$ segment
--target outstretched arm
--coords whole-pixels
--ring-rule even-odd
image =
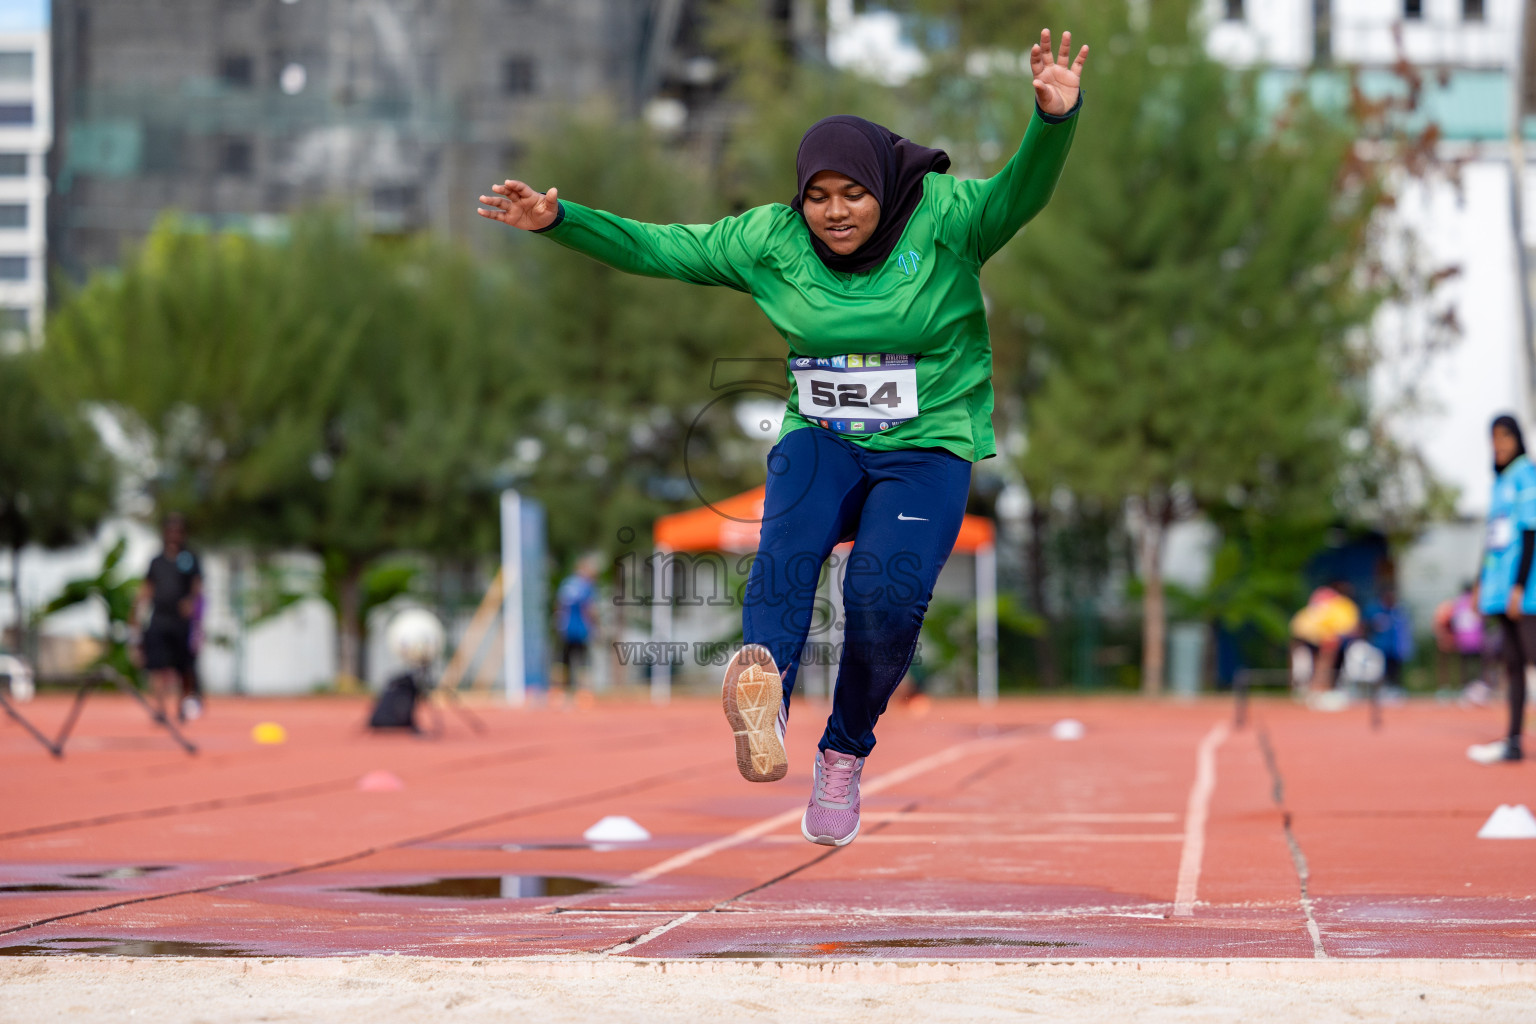
[[[480,195],[479,202],[483,205],[477,211],[481,216],[519,229],[540,232],[547,230],[557,222],[559,209],[558,188],[551,187],[547,193],[538,193],[524,182],[508,179],[501,184],[491,186],[495,196]]]
[[[1052,57],[1050,31],[1042,31],[1041,42],[1031,49],[1032,84],[1037,107],[1018,152],[998,174],[989,179],[960,182],[956,188],[956,215],[966,235],[959,242],[960,250],[980,264],[990,258],[1047,204],[1055,188],[1071,144],[1082,99],[1081,79],[1089,48],[1084,45],[1069,65],[1071,33],[1064,32],[1059,53]]]
[[[492,188],[495,195],[479,197],[481,216],[517,228],[547,234],[553,240],[619,270],[645,276],[669,278],[705,285],[719,285],[749,292],[748,274],[763,243],[769,220],[753,211],[706,225],[661,225],[636,221],[558,199],[557,188],[540,194],[521,181],[509,180]]]

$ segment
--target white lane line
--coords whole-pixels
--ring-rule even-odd
[[[1042,813],[1024,811],[1005,814],[998,813],[902,812],[874,811],[865,813],[861,816],[865,822],[896,821],[904,822],[981,823],[986,822],[1049,821],[1085,824],[1100,823],[1110,824],[1129,823],[1173,823],[1179,821],[1179,815],[1173,812],[1127,813]]]
[[[896,834],[882,832],[860,837],[858,841],[863,844],[875,843],[898,844],[944,844],[1006,843],[1013,844],[1042,843],[1117,843],[1180,842],[1186,838],[1184,833],[1111,834],[1107,833],[1048,833],[1014,834],[1003,833],[930,835]],[[798,835],[772,835],[763,837],[763,841],[771,843],[804,843],[804,838]]]
[[[727,836],[698,845],[623,879],[619,884],[625,886],[640,884],[673,872],[728,849],[747,843],[799,821],[804,809],[802,804],[747,826]],[[878,793],[966,756],[1013,741],[1009,737],[966,741],[919,759],[861,784],[862,794]]]
[[[1173,913],[1173,917],[1193,917],[1202,867],[1209,805],[1216,781],[1216,751],[1229,735],[1229,727],[1224,721],[1214,726],[1201,742],[1198,749],[1196,777],[1189,795]]]
[[[601,951],[602,955],[608,955],[624,953],[696,918],[700,912],[696,911],[683,914],[639,936],[632,940],[620,943]]]

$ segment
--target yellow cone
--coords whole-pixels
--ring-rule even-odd
[[[273,722],[262,722],[253,727],[251,734],[254,741],[259,744],[266,744],[270,745],[281,744],[286,741],[286,730],[280,724]]]

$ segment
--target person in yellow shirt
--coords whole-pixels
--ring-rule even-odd
[[[1359,607],[1347,593],[1347,584],[1337,582],[1317,588],[1311,595],[1306,606],[1294,615],[1290,624],[1294,653],[1297,647],[1310,654],[1310,674],[1308,690],[1317,692],[1331,689],[1341,660],[1343,647],[1347,641],[1359,635],[1361,618]]]

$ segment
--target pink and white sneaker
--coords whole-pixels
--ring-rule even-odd
[[[802,836],[815,844],[837,847],[845,846],[855,839],[860,829],[860,780],[865,759],[827,749],[820,752],[815,764],[815,774],[812,795],[802,819]]]
[[[784,778],[788,769],[784,740],[787,723],[787,705],[784,700],[782,677],[769,651],[761,645],[748,644],[735,654],[725,670],[722,686],[722,705],[735,738],[737,766],[743,778],[751,782],[771,782]]]

